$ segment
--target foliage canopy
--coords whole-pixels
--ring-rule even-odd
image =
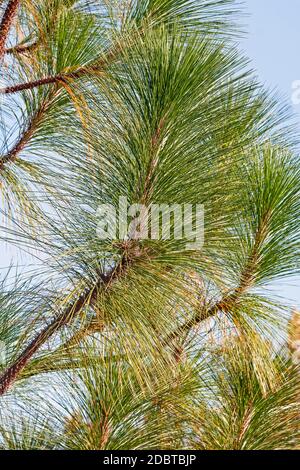
[[[0,340],[4,348],[0,379],[0,447],[4,449],[295,449],[300,447],[299,408],[299,316],[294,315],[287,338],[290,307],[267,289],[272,282],[300,274],[300,169],[295,128],[287,106],[260,85],[248,61],[237,48],[239,8],[233,0],[1,0],[0,38],[1,110],[0,176],[2,197],[1,238],[35,260],[25,270],[13,265],[0,286]],[[125,196],[130,204],[203,204],[205,208],[205,242],[202,251],[186,250],[185,240],[102,240],[97,237],[97,208],[102,204],[118,205],[119,198]]]

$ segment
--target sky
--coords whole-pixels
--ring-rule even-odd
[[[292,102],[293,86],[298,79],[300,88],[300,29],[299,25],[300,11],[300,0],[244,0],[244,10],[246,14],[243,21],[247,33],[240,46],[252,60],[252,65],[257,71],[259,78],[268,88],[277,89],[280,95],[289,102],[298,117],[300,133],[300,91],[298,104]],[[274,288],[282,297],[290,299],[293,305],[300,307],[300,278],[284,284],[280,281]],[[14,250],[0,246],[0,269],[7,266],[15,256]]]
[[[241,43],[241,47],[252,60],[252,65],[257,71],[259,77],[263,84],[272,89],[277,89],[280,95],[288,101],[296,114],[298,119],[300,133],[300,99],[293,99],[293,83],[300,80],[300,0],[244,0],[244,9],[247,15],[243,20],[246,27],[247,35]],[[300,307],[300,278],[284,283],[280,282],[275,286],[276,291],[285,298],[289,298],[294,305]]]
[[[296,80],[300,80],[300,56],[299,52],[300,40],[300,29],[299,25],[300,11],[300,0],[244,0],[244,9],[249,16],[245,17],[243,22],[247,23],[246,28],[248,33],[246,39],[241,43],[246,52],[253,60],[253,65],[257,70],[262,81],[272,87],[277,87],[291,102],[292,83]],[[300,121],[300,103],[295,107],[295,111],[299,113],[299,123]]]

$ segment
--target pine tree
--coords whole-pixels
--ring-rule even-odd
[[[300,166],[298,158],[296,130],[287,105],[261,86],[247,60],[238,49],[239,11],[233,0],[6,0],[0,2],[1,145],[0,160],[2,239],[24,254],[27,267],[12,266],[2,278],[0,292],[1,373],[0,378],[0,448],[5,449],[250,449],[295,449],[300,447],[299,408],[299,363],[295,360],[296,313],[288,328],[290,307],[268,288],[272,283],[300,274]],[[118,207],[121,198],[126,198],[129,205],[204,205],[204,245],[192,247],[186,237],[175,237],[176,217],[170,217],[171,237],[139,238],[137,224],[128,229],[125,237],[98,237],[99,207]]]

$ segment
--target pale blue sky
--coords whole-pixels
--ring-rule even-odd
[[[253,61],[253,66],[257,71],[262,82],[268,87],[277,88],[281,95],[292,104],[292,83],[300,78],[300,29],[299,25],[300,17],[300,0],[244,0],[244,9],[248,16],[244,18],[245,27],[248,33],[246,38],[241,43],[241,47]],[[276,286],[276,291],[283,296],[291,299],[294,304],[300,306],[300,278],[286,284],[280,283]],[[15,256],[15,251],[6,247],[3,251],[3,244],[0,248],[0,268],[8,265]],[[299,133],[300,131],[300,105],[294,107],[294,111],[299,115]]]
[[[300,131],[300,104],[296,106],[292,104],[292,83],[300,78],[300,0],[244,0],[245,6],[244,8],[248,16],[244,20],[248,34],[241,44],[246,53],[253,61],[253,65],[263,83],[269,87],[278,89],[281,95],[287,99],[290,103],[298,117],[299,123],[299,133]],[[290,298],[294,304],[300,306],[300,278],[286,284],[280,283],[276,287],[281,295]]]
[[[263,82],[273,87],[278,87],[289,99],[291,95],[291,85],[294,80],[300,80],[300,29],[299,25],[300,17],[300,0],[244,0],[246,12],[249,16],[244,19],[248,33],[247,37],[242,44],[246,52],[253,60],[253,64],[258,71],[259,75]],[[300,105],[294,109],[299,112],[299,123],[300,121]]]

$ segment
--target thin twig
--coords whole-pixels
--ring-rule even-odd
[[[0,173],[2,169],[3,170],[6,164],[14,162],[33,136],[38,128],[42,120],[44,115],[47,111],[50,106],[52,97],[46,101],[44,101],[34,114],[31,120],[27,126],[25,130],[21,135],[15,144],[5,155],[1,157],[0,162]]]
[[[5,49],[5,54],[11,55],[16,54],[24,54],[29,53],[35,50],[38,46],[38,42],[35,42],[31,44],[19,44]]]
[[[0,89],[0,94],[12,94],[17,93],[21,91],[27,90],[31,90],[37,87],[54,84],[65,83],[67,84],[73,80],[78,79],[91,74],[96,74],[101,72],[105,70],[109,63],[115,59],[118,51],[120,50],[120,46],[118,46],[107,53],[105,57],[98,61],[97,63],[90,66],[86,66],[80,67],[75,70],[71,72],[60,73],[58,74],[45,77],[35,80],[17,84]]]
[[[243,294],[249,290],[253,285],[255,281],[255,273],[257,265],[259,262],[259,253],[263,242],[267,235],[270,218],[270,214],[268,211],[262,219],[257,231],[256,234],[253,247],[249,256],[245,267],[241,275],[239,284],[231,293],[227,293],[223,298],[212,306],[205,312],[203,312],[203,307],[201,306],[199,313],[184,324],[179,327],[164,339],[163,344],[166,345],[175,340],[183,334],[188,332],[204,321],[205,321],[221,312],[228,314],[238,303]]]

